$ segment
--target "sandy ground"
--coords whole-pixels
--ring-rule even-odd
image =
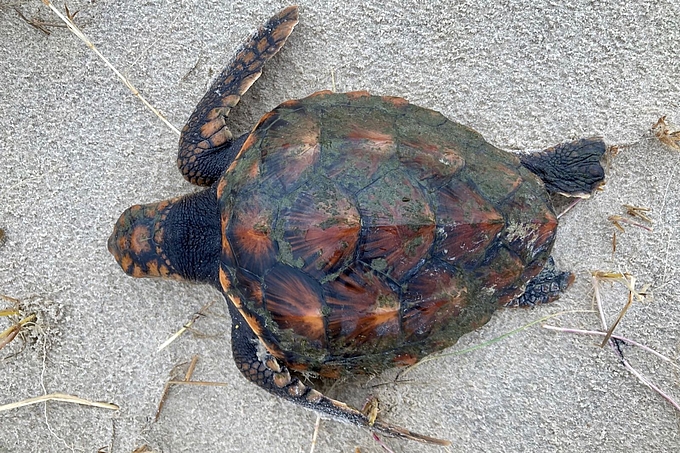
[[[22,315],[37,314],[37,323],[0,352],[0,405],[56,391],[120,405],[117,411],[53,402],[0,412],[0,452],[131,452],[145,443],[156,452],[310,452],[315,415],[269,396],[242,378],[231,360],[228,317],[221,297],[210,288],[125,277],[106,250],[106,240],[119,213],[131,204],[158,200],[194,190],[175,169],[176,136],[144,107],[87,48],[64,29],[52,28],[49,37],[26,24],[12,8],[16,6],[28,17],[55,23],[56,19],[40,2],[0,0],[0,225],[7,237],[0,249],[0,293],[19,299]],[[440,5],[413,0],[321,1],[301,1],[301,21],[293,36],[233,114],[233,131],[244,132],[265,112],[286,99],[302,97],[321,89],[358,90],[401,96],[479,130],[492,144],[511,150],[536,149],[580,136],[601,135],[611,144],[624,145],[609,166],[606,190],[564,215],[554,253],[559,266],[576,272],[577,282],[557,303],[532,310],[502,310],[483,328],[464,337],[452,351],[478,345],[542,317],[558,312],[592,309],[591,269],[627,271],[654,294],[644,303],[634,303],[616,331],[677,360],[680,341],[680,249],[679,152],[662,145],[648,130],[661,115],[680,125],[680,4],[676,1],[455,1]],[[336,395],[358,406],[369,393],[383,401],[385,420],[453,441],[452,452],[677,452],[680,448],[679,412],[626,371],[610,348],[598,348],[593,338],[551,332],[535,326],[471,353],[427,362],[408,375],[408,382],[393,383],[394,371],[374,379],[346,382],[335,389]],[[68,1],[78,23],[100,49],[176,127],[180,128],[216,73],[248,33],[285,4],[273,1]],[[367,431],[325,420],[320,428],[316,452],[383,452]],[[679,370],[634,347],[622,346],[628,361],[680,401]],[[173,387],[158,421],[153,420],[164,384],[178,364],[180,378],[193,355],[199,355],[194,380],[227,382],[227,387]],[[623,203],[652,208],[653,232],[625,224],[613,255],[611,214],[624,214]],[[604,285],[604,308],[610,324],[627,299],[621,285]],[[551,319],[550,324],[589,329],[600,327],[595,313],[578,313]],[[158,346],[210,301],[213,305],[190,332],[159,353]],[[442,448],[385,439],[394,452],[442,452]],[[10,325],[8,318],[0,318],[0,331]]]

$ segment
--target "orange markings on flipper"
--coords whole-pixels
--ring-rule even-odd
[[[213,150],[229,144],[233,137],[227,126],[226,118],[232,108],[237,105],[241,97],[260,76],[264,65],[282,47],[298,21],[298,13],[296,5],[281,11],[256,31],[241,48],[208,90],[197,106],[184,127],[180,138],[178,158],[178,165],[186,179],[193,183],[207,184],[216,175],[204,175],[197,171],[198,167],[190,158],[207,150]]]

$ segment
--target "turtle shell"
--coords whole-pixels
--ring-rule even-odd
[[[322,91],[304,99],[285,102],[261,119],[218,184],[217,192],[221,211],[222,245],[220,280],[223,290],[270,352],[294,370],[306,370],[333,377],[343,372],[372,372],[399,364],[409,364],[432,352],[453,344],[460,336],[486,323],[495,309],[521,295],[525,284],[541,270],[552,249],[557,221],[543,183],[513,155],[493,147],[476,132],[433,111],[412,105],[400,98],[371,96],[364,92],[339,94]]]

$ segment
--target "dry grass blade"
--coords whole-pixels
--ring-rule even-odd
[[[634,217],[640,218],[640,219],[649,223],[653,223],[653,220],[646,214],[651,212],[651,208],[641,207],[625,204],[623,206],[626,210],[626,212],[629,216]]]
[[[8,329],[4,331],[0,337],[0,350],[4,348],[8,344],[12,342],[20,332],[20,326],[14,325]]]
[[[214,304],[213,300],[202,307],[198,312],[194,314],[191,320],[189,321],[162,344],[161,344],[157,350],[158,353],[165,348],[173,342],[193,326],[193,325],[200,317],[204,315],[205,311]]]
[[[309,453],[314,453],[316,446],[321,422],[321,418],[317,413],[317,415],[314,427],[313,435],[310,447]]]
[[[20,300],[3,294],[0,294],[0,298],[5,300],[15,305],[17,307],[20,302]]]
[[[167,384],[172,385],[183,385],[196,386],[217,387],[226,387],[228,384],[225,382],[203,381],[194,381],[176,380],[172,380],[167,382]]]
[[[615,329],[623,318],[629,308],[633,302],[633,291],[629,287],[628,298],[627,302],[624,306],[620,312],[618,317],[608,330],[600,346],[600,347],[604,347],[609,341]],[[635,282],[634,276],[630,275],[626,275],[627,280],[630,281],[631,287],[634,288]]]
[[[580,198],[577,198],[571,203],[561,212],[557,215],[557,219],[559,219],[570,211],[579,203],[584,199]]]
[[[67,15],[65,15],[56,8],[50,0],[42,0],[42,2],[52,10],[66,25],[72,33],[73,33],[91,49],[114,73],[143,104],[167,125],[166,126],[178,135],[180,135],[180,131],[167,121],[163,115],[144,98],[129,80],[116,69],[113,65],[94,45],[89,39],[75,24],[68,16],[70,14],[67,9]]]
[[[47,27],[54,27],[65,28],[66,26],[62,24],[57,24],[44,22],[38,19],[33,18],[31,19],[26,18],[20,10],[15,5],[14,9],[21,19],[25,21],[29,25],[43,33],[48,36],[52,34]]]
[[[673,367],[680,371],[680,365],[668,357],[645,345],[628,338],[617,335],[611,335],[611,338],[618,340],[628,345],[634,346],[644,350],[654,355],[660,359],[668,363]],[[605,336],[606,332],[579,329],[567,328],[549,325],[543,325],[542,327],[546,329],[560,332],[593,336]]]
[[[35,321],[36,317],[35,313],[27,316],[18,322],[14,324],[0,333],[0,349],[2,349],[9,343],[14,340],[21,330],[22,327],[27,324]]]
[[[654,231],[649,227],[637,222],[635,222],[620,215],[612,215],[608,217],[608,221],[612,222],[617,229],[622,232],[626,232],[621,223],[624,223],[641,228],[647,231]]]
[[[660,142],[676,150],[680,150],[680,130],[671,131],[666,122],[666,116],[662,116],[652,127],[652,130]]]
[[[633,344],[646,350],[672,364],[677,368],[678,366],[668,358],[645,346],[628,339],[610,334],[613,329],[608,329],[603,309],[600,290],[600,282],[609,280],[622,283],[629,289],[629,301],[627,307],[636,298],[640,300],[644,300],[647,288],[645,287],[639,292],[635,290],[634,286],[635,280],[629,275],[623,273],[615,272],[592,271],[592,280],[594,291],[594,296],[603,329],[608,331],[607,333],[601,332],[585,331],[577,329],[567,329],[550,326],[542,326],[545,328],[564,332],[591,335],[605,335],[606,341],[619,359],[622,365],[639,381],[657,393],[680,412],[680,404],[671,396],[666,393],[635,369],[625,358],[622,351],[617,343],[611,340],[614,339]],[[619,317],[620,319],[626,311],[622,311]]]
[[[0,411],[4,411],[48,401],[55,401],[66,402],[114,410],[118,410],[120,406],[110,403],[89,401],[75,396],[61,393],[51,393],[53,394],[44,395],[37,397],[26,399],[21,401],[0,406]]]
[[[151,453],[153,450],[145,444],[140,447],[136,448],[132,453]]]
[[[171,380],[167,381],[164,387],[155,416],[154,421],[158,421],[161,412],[169,393],[170,386],[175,385],[213,386],[223,387],[228,385],[227,383],[206,381],[192,381],[191,378],[192,377],[196,367],[198,359],[198,355],[194,355],[189,365],[184,377],[184,380]]]
[[[13,308],[9,309],[6,309],[0,310],[0,317],[5,317],[19,315],[20,313],[21,312],[17,309]]]
[[[383,449],[389,453],[394,453],[394,451],[387,446],[380,438],[377,434],[373,433],[371,433],[373,438]]]
[[[635,278],[633,275],[626,273],[602,271],[592,271],[592,275],[594,279],[595,296],[599,301],[600,295],[598,281],[608,281],[622,283],[628,290],[628,300],[620,312],[615,322],[607,329],[606,322],[602,314],[601,321],[604,328],[608,330],[600,347],[604,347],[609,341],[615,329],[635,299],[639,301],[644,301],[647,295],[648,284],[639,291],[635,289]],[[601,305],[598,305],[598,310],[603,314]]]

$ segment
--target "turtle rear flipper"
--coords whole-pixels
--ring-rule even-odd
[[[245,138],[234,141],[232,134],[226,124],[226,119],[231,109],[237,105],[242,96],[261,75],[264,64],[280,50],[298,21],[298,6],[291,6],[280,11],[254,33],[244,44],[209,89],[199,103],[184,127],[180,136],[177,164],[185,179],[194,184],[208,186],[217,180],[237,154]]]
[[[587,198],[603,183],[605,173],[600,161],[606,150],[606,145],[601,138],[594,137],[560,144],[540,152],[530,153],[520,156],[520,160],[524,166],[541,178],[545,184],[546,189],[550,192],[572,197],[580,197]]]
[[[374,421],[361,411],[339,401],[331,399],[309,386],[305,385],[274,357],[263,350],[261,341],[254,333],[234,304],[230,303],[229,307],[232,319],[232,346],[234,359],[241,373],[249,380],[269,392],[275,395],[331,418],[364,427],[370,430],[390,436],[403,438],[428,443],[440,445],[451,445],[448,441],[427,436],[380,421]]]
[[[543,304],[551,302],[559,298],[560,294],[568,288],[573,283],[575,276],[570,272],[564,272],[557,269],[553,258],[549,257],[540,273],[529,281],[526,285],[524,293],[505,305],[511,307],[532,307],[539,304]]]

